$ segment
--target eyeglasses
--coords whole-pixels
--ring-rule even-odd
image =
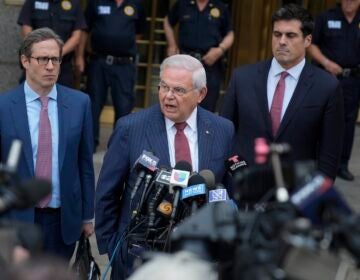
[[[39,65],[47,65],[51,59],[52,64],[56,65],[61,64],[62,60],[62,57],[34,57],[30,56],[30,58],[36,59]]]
[[[179,87],[172,87],[168,86],[165,82],[161,81],[158,86],[158,90],[163,93],[168,93],[170,91],[174,94],[180,96],[182,96],[195,89],[193,88],[186,90],[185,88]]]

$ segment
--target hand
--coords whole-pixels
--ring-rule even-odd
[[[179,48],[178,50],[177,46],[169,46],[167,49],[167,55],[170,56],[174,55],[179,53]]]
[[[24,262],[30,258],[30,252],[26,249],[21,246],[17,245],[13,248],[12,255],[12,262],[15,264],[19,264],[23,262]]]
[[[343,70],[341,66],[340,66],[336,63],[333,62],[329,60],[324,64],[325,69],[333,75],[336,76],[341,74]]]
[[[82,226],[82,231],[87,239],[89,237],[94,233],[94,230],[93,223],[91,222],[89,223],[84,223]]]
[[[204,55],[202,59],[205,64],[209,66],[213,65],[223,54],[223,50],[219,47],[212,47],[214,48],[210,48],[208,52]]]

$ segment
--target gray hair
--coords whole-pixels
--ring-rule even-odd
[[[24,39],[19,49],[19,58],[20,60],[22,55],[29,58],[32,54],[32,46],[36,43],[42,42],[48,40],[55,40],[57,44],[59,47],[60,52],[60,56],[62,56],[62,51],[64,43],[63,41],[52,29],[48,28],[40,28],[34,30],[27,35]]]
[[[206,75],[205,70],[201,62],[195,58],[189,55],[182,54],[179,54],[168,57],[162,63],[160,67],[160,77],[162,77],[162,74],[165,68],[175,68],[184,69],[189,71],[192,72],[192,76],[193,88],[197,89],[201,89],[205,87],[206,87]]]
[[[132,276],[128,280],[201,280],[205,279],[210,280],[214,280],[218,279],[218,274],[210,263],[200,259],[192,253],[185,251],[181,251],[172,255],[164,254],[160,254],[150,261],[146,263],[136,270]]]

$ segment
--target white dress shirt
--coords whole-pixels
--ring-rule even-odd
[[[198,159],[198,148],[197,125],[197,108],[195,108],[190,116],[186,121],[187,125],[184,130],[184,134],[186,135],[189,144],[190,152],[192,163],[191,163],[193,171],[198,171],[199,164]],[[171,167],[174,167],[176,163],[175,156],[175,149],[174,145],[175,137],[177,130],[174,125],[175,123],[169,119],[165,117],[165,122],[167,134],[169,154],[170,158]]]
[[[292,97],[295,89],[297,85],[300,75],[305,65],[305,58],[299,63],[293,67],[289,69],[285,69],[279,64],[275,58],[273,58],[271,64],[268,76],[267,85],[267,90],[268,108],[270,113],[270,110],[275,91],[277,85],[281,74],[284,70],[290,74],[285,78],[285,88],[283,104],[281,115],[281,120],[284,115]]]

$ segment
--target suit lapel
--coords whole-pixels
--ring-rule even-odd
[[[151,121],[147,123],[150,124],[145,128],[147,140],[151,148],[154,155],[160,159],[163,165],[167,166],[171,166],[168,148],[167,134],[166,130],[165,121],[158,104],[151,113]]]
[[[211,122],[206,115],[206,114],[205,110],[198,106],[197,119],[197,126],[198,134],[197,132],[198,140],[198,147],[199,167],[199,171],[205,168],[206,167],[211,166],[211,161],[210,163],[212,149],[215,148],[212,144],[214,139],[213,131]]]
[[[70,104],[67,99],[65,93],[61,88],[57,86],[57,101],[58,111],[59,133],[59,145],[58,149],[59,157],[59,171],[61,171],[64,159],[66,148],[67,143],[66,138],[67,140],[67,135],[71,119]]]
[[[258,75],[259,81],[255,83],[255,91],[260,111],[265,124],[266,132],[269,138],[272,138],[271,125],[271,121],[268,107],[267,90],[267,83],[268,75],[270,68],[271,64],[271,60],[260,64],[258,71]]]
[[[11,109],[12,120],[16,130],[16,134],[18,138],[22,141],[23,147],[22,147],[26,162],[28,166],[30,173],[34,177],[34,168],[32,148],[27,112],[25,97],[24,89],[24,85],[22,83],[19,88],[14,94],[12,100]]]
[[[279,130],[276,136],[277,139],[284,131],[291,121],[294,116],[296,112],[300,107],[313,82],[312,80],[313,78],[313,72],[309,64],[307,63],[306,63],[302,72],[299,78],[299,80],[289,104],[282,120],[280,124]]]

